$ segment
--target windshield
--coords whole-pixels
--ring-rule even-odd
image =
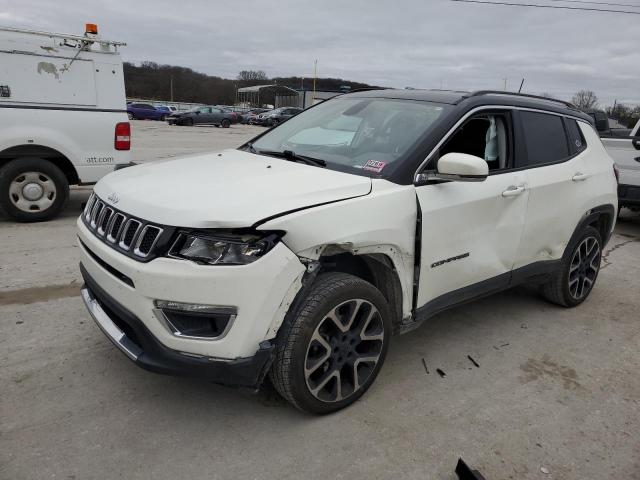
[[[252,145],[254,153],[291,151],[297,155],[323,160],[327,163],[327,167],[365,174],[379,174],[391,164],[402,159],[413,145],[423,136],[445,109],[447,105],[418,101],[378,98],[355,98],[343,97],[327,101],[299,114],[256,140]]]

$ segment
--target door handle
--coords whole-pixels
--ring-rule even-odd
[[[525,187],[523,186],[517,186],[511,185],[513,186],[509,186],[506,190],[502,192],[502,196],[505,197],[509,197],[516,196],[521,194],[525,191]]]
[[[572,177],[572,181],[576,182],[585,180],[590,177],[589,176],[588,174],[584,174],[580,172],[578,172]]]

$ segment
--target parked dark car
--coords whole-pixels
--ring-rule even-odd
[[[128,103],[127,106],[127,111],[129,119],[133,120],[134,119],[142,120],[147,119],[164,121],[166,117],[170,114],[170,112],[157,109],[157,108],[150,104],[140,103]]]
[[[245,113],[241,116],[241,123],[244,124],[248,124],[260,114],[265,113],[270,111],[269,109],[259,108],[254,108],[256,109],[252,109]]]
[[[282,107],[274,110],[271,114],[266,117],[266,125],[273,126],[283,122],[289,119],[303,111],[303,108],[293,107]]]
[[[250,124],[257,125],[262,125],[264,126],[268,124],[267,122],[268,117],[275,111],[273,110],[269,110],[267,111],[259,114],[255,116],[250,118],[248,123]]]
[[[197,124],[209,124],[222,127],[227,129],[234,121],[235,113],[225,111],[219,107],[213,106],[200,106],[186,112],[175,113],[167,117],[167,120],[170,125],[180,125],[189,126]]]

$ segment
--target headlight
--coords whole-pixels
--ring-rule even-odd
[[[242,265],[254,262],[274,247],[280,239],[280,235],[276,233],[234,235],[230,234],[219,234],[203,232],[183,233],[179,234],[169,253],[170,257],[185,259],[201,264],[215,265],[219,264],[230,265]]]

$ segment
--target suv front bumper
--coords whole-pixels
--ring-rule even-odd
[[[250,264],[237,266],[198,265],[190,261],[159,257],[147,262],[141,262],[127,256],[103,242],[79,220],[78,229],[80,261],[86,275],[92,279],[94,287],[87,281],[93,296],[98,295],[95,285],[139,322],[158,344],[183,356],[226,362],[253,357],[263,342],[274,338],[289,307],[300,288],[305,268],[297,256],[280,242],[267,255]],[[230,308],[237,312],[230,327],[220,337],[198,338],[174,331],[158,313],[157,301],[165,301]]]
[[[271,363],[273,352],[273,344],[268,341],[262,342],[253,356],[229,361],[218,361],[207,358],[184,354],[170,349],[161,344],[139,319],[120,304],[103,290],[81,264],[80,268],[85,284],[81,290],[81,295],[90,314],[99,327],[115,346],[140,367],[156,373],[205,378],[224,385],[257,388],[261,383]]]

